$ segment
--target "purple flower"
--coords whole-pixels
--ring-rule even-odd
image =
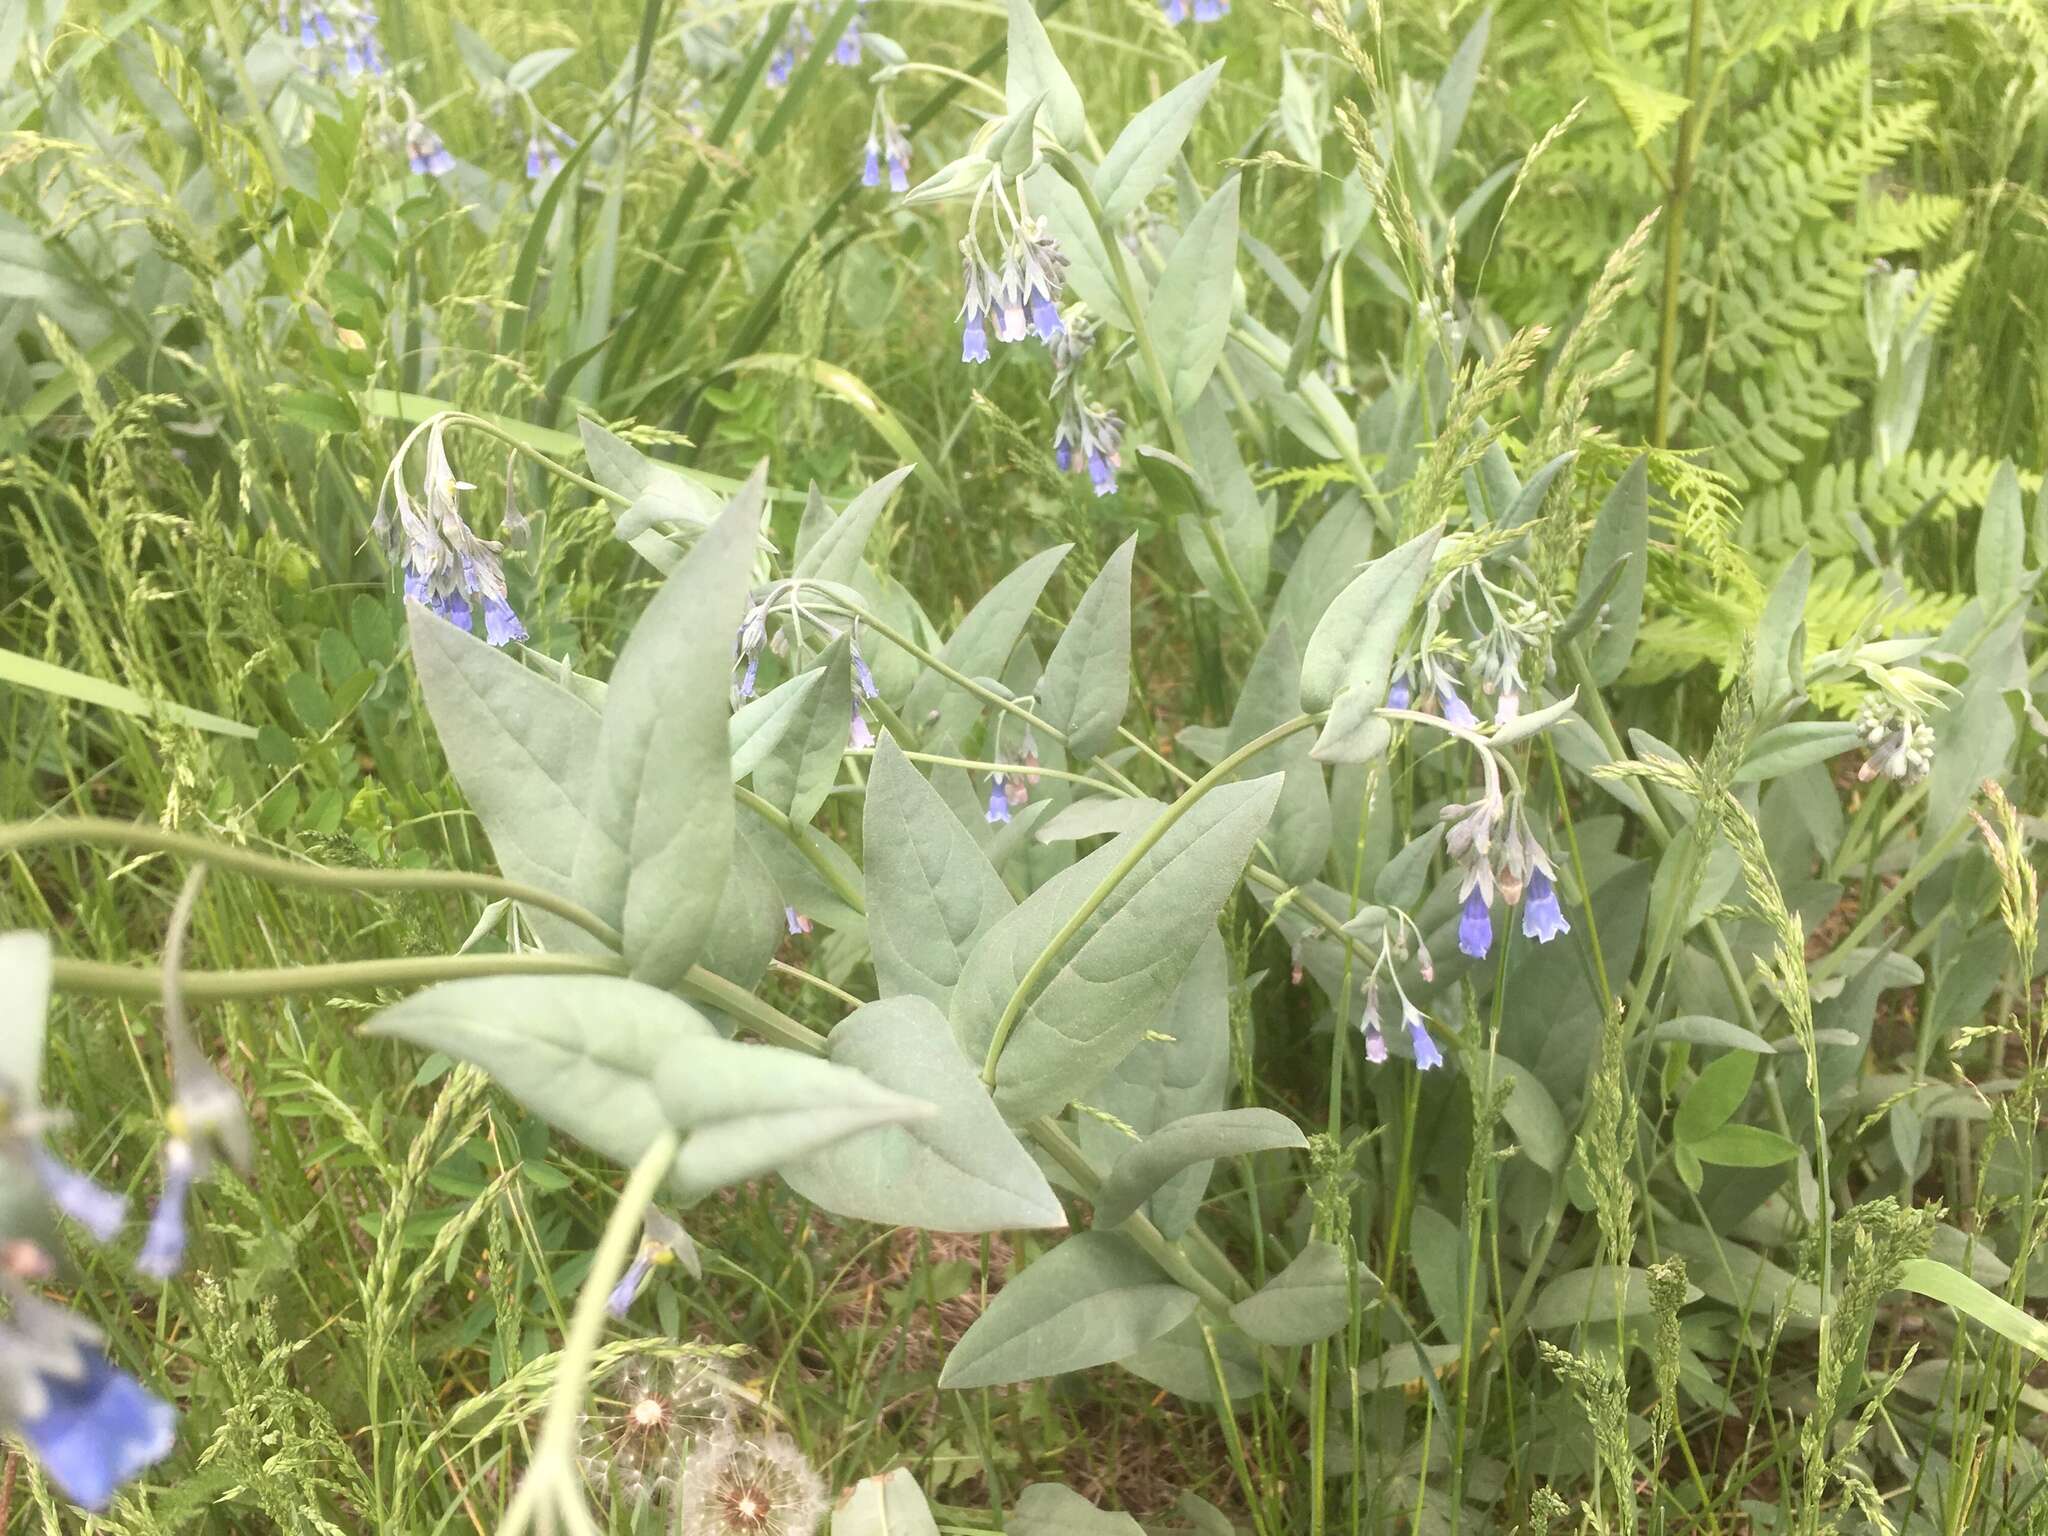
[[[470,604],[466,596],[458,591],[433,594],[426,603],[429,609],[464,632],[473,631],[473,617]]]
[[[1194,0],[1193,16],[1197,23],[1208,23],[1218,21],[1229,11],[1228,0]]]
[[[963,333],[962,360],[968,363],[985,363],[990,355],[986,336],[984,311],[978,308],[970,308],[965,317]]]
[[[127,1202],[124,1197],[105,1188],[43,1149],[36,1148],[34,1162],[39,1180],[51,1203],[61,1212],[84,1228],[98,1243],[108,1243],[117,1235],[125,1219]]]
[[[1439,678],[1438,689],[1441,699],[1443,717],[1449,724],[1468,729],[1475,727],[1477,723],[1476,717],[1456,690],[1448,675]]]
[[[892,127],[887,135],[886,160],[891,190],[900,194],[908,189],[908,175],[911,153],[911,147],[908,138]]]
[[[1003,774],[992,775],[990,793],[987,805],[986,818],[989,824],[1008,824],[1012,819],[1010,802],[1005,790]]]
[[[1103,497],[1114,494],[1117,489],[1115,463],[1098,449],[1090,449],[1087,460],[1087,466],[1096,496]]]
[[[857,17],[841,35],[835,46],[833,60],[838,65],[849,67],[858,65],[862,58],[862,39]]]
[[[750,654],[748,658],[739,689],[739,698],[750,699],[755,695],[760,660],[758,654]]]
[[[861,180],[864,187],[873,188],[879,186],[881,179],[880,145],[871,133],[865,144],[864,163]]]
[[[857,750],[872,749],[875,744],[874,735],[860,708],[859,704],[856,700],[852,705],[849,733],[850,746]]]
[[[73,1375],[39,1369],[34,1377],[43,1399],[40,1411],[20,1421],[20,1432],[49,1476],[71,1501],[92,1512],[106,1509],[118,1487],[168,1455],[175,1441],[175,1410],[94,1351],[80,1350]]]
[[[648,1245],[644,1243],[629,1267],[607,1298],[607,1310],[614,1319],[622,1319],[626,1317],[653,1267],[653,1256]]]
[[[1402,710],[1410,709],[1413,699],[1412,686],[1406,674],[1402,674],[1394,678],[1387,696],[1387,707]]]
[[[416,121],[406,128],[406,142],[409,166],[414,174],[438,177],[446,174],[454,169],[456,162],[438,135],[424,124]]]
[[[1476,884],[1466,897],[1459,927],[1458,941],[1461,952],[1472,958],[1482,958],[1490,951],[1493,935],[1489,906],[1484,894]]]
[[[878,697],[878,689],[871,671],[861,654],[856,644],[851,647],[851,661],[855,682],[862,696],[872,699]]]
[[[1444,1059],[1440,1049],[1429,1032],[1424,1017],[1410,1004],[1404,1010],[1404,1021],[1409,1031],[1412,1049],[1419,1070],[1426,1071],[1442,1066]]]
[[[785,906],[785,916],[787,931],[790,936],[806,935],[812,931],[812,921],[792,906]]]
[[[1073,446],[1063,429],[1055,436],[1054,455],[1058,471],[1063,474],[1070,472],[1073,466]]]
[[[1044,292],[1034,292],[1030,307],[1032,329],[1040,340],[1049,343],[1065,332],[1057,307]]]
[[[527,638],[527,631],[507,600],[496,597],[486,596],[483,602],[486,639],[493,647],[501,647]]]
[[[1570,930],[1570,925],[1562,911],[1552,880],[1543,869],[1537,868],[1531,873],[1526,892],[1522,929],[1525,936],[1540,943],[1546,943]]]
[[[175,1137],[166,1145],[164,1188],[149,1225],[142,1249],[135,1264],[138,1272],[155,1279],[167,1280],[182,1267],[188,1238],[185,1206],[198,1167],[195,1150],[184,1139]]]
[[[796,64],[795,50],[784,47],[773,56],[765,72],[765,82],[770,88],[780,89],[786,85]]]
[[[531,180],[538,180],[544,175],[545,167],[540,139],[537,135],[530,135],[526,145],[525,169],[527,178]]]
[[[1185,0],[1161,0],[1162,10],[1169,25],[1179,25],[1187,19],[1188,13]]]
[[[1386,1041],[1377,1020],[1368,1020],[1365,1032],[1365,1049],[1367,1060],[1374,1065],[1382,1064],[1387,1060],[1388,1052]]]

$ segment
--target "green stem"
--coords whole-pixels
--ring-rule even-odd
[[[1193,465],[1194,455],[1145,314],[1139,301],[1128,255],[1101,204],[1085,171],[1068,155],[1056,149],[1047,151],[1048,161],[1080,196],[1108,254],[1121,302],[1140,353],[1149,384],[1176,455],[1186,464]],[[1250,626],[1257,644],[1264,645],[1264,621],[1222,538],[1218,514],[1205,497],[1199,500],[1199,520],[1206,543],[1229,589],[1232,600]]]
[[[633,498],[607,487],[568,468],[539,450],[513,433],[484,418],[467,413],[457,411],[448,413],[451,422],[472,427],[503,443],[541,468],[601,499],[621,508],[633,505]]]
[[[206,971],[184,970],[179,975],[179,988],[187,1001],[204,1002],[403,987],[494,975],[625,975],[623,960],[548,953],[407,957],[303,966]],[[52,981],[57,990],[90,995],[150,1000],[160,997],[164,975],[160,968],[57,957],[52,960]]]
[[[1696,154],[1704,126],[1706,103],[1701,100],[1701,74],[1707,0],[1691,0],[1684,91],[1689,102],[1680,128],[1664,235],[1665,243],[1652,432],[1652,444],[1662,449],[1668,442],[1670,401],[1677,357],[1681,282],[1683,274],[1685,220],[1693,184]]]
[[[981,1074],[985,1084],[994,1087],[1000,1055],[1038,985],[1064,949],[1134,868],[1203,796],[1234,774],[1244,763],[1275,744],[1319,722],[1321,715],[1301,715],[1268,731],[1222,759],[1199,780],[1160,813],[1035,958],[1014,991],[996,1025]]]
[[[748,787],[735,785],[734,794],[740,802],[776,828],[823,878],[842,902],[856,912],[865,912],[863,893],[848,880],[843,871],[832,863],[815,841],[816,834],[808,827],[799,824]]]
[[[474,894],[507,899],[565,918],[616,952],[623,946],[619,932],[580,905],[542,889],[488,875],[436,870],[381,870],[334,868],[261,854],[253,850],[155,826],[89,816],[0,825],[0,855],[41,846],[72,843],[136,847],[203,860],[212,865],[281,884],[292,884],[350,894],[415,891]]]

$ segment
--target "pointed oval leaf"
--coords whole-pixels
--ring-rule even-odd
[[[1087,145],[1088,129],[1082,96],[1060,61],[1043,24],[1029,0],[1008,0],[1008,38],[1005,98],[1008,111],[1017,112],[1043,97],[1040,117],[1054,138],[1063,146],[1077,151]]]
[[[1091,757],[1105,750],[1115,739],[1128,705],[1131,650],[1131,572],[1136,540],[1135,534],[1115,551],[1077,605],[1044,670],[1037,693],[1041,716],[1068,734],[1068,750],[1073,757]]]
[[[923,1492],[907,1468],[898,1467],[885,1474],[862,1479],[845,1492],[832,1512],[828,1536],[939,1536],[939,1530]]]
[[[1086,1092],[1129,1053],[1166,1004],[1235,884],[1278,796],[1279,774],[1248,783],[1219,786],[1191,807],[1147,850],[1065,945],[1026,1004],[996,1068],[995,1100],[1012,1121],[1055,1112]],[[1005,1008],[1036,960],[1105,878],[1149,831],[1118,838],[1054,878],[991,928],[970,957],[951,1007],[954,1029],[971,1061],[984,1056]]]
[[[829,1037],[830,1059],[881,1085],[931,1102],[938,1113],[920,1120],[864,1132],[812,1156],[780,1167],[783,1178],[804,1197],[840,1216],[929,1230],[967,1233],[1066,1226],[1065,1213],[1034,1159],[1002,1120],[974,1068],[960,1052],[942,1012],[923,996],[905,995],[868,1004],[841,1020]]]
[[[1001,677],[1048,579],[1072,546],[1064,543],[1032,557],[1002,579],[976,605],[937,654],[951,667],[970,678]],[[928,670],[921,674],[904,707],[905,726],[920,733],[930,750],[943,751],[965,734],[982,704],[939,672]]]
[[[624,954],[633,975],[658,986],[675,985],[702,951],[726,876],[734,828],[729,749],[729,675],[733,642],[743,612],[763,500],[765,465],[750,480],[664,583],[628,638],[609,682],[597,742],[593,810],[576,859],[577,889],[624,934]]]
[[[1013,910],[1015,902],[970,833],[935,790],[885,734],[873,759],[865,806],[863,834],[867,920],[878,980],[884,998],[913,993],[946,1010],[970,953],[999,919]]]
[[[1168,1332],[1193,1312],[1198,1298],[1172,1282],[1130,1239],[1120,1234],[1090,1231],[1075,1234],[1008,1281],[955,1345],[941,1373],[941,1388],[960,1389],[1031,1380],[1114,1362]]]
[[[695,1009],[670,994],[626,977],[542,976],[469,978],[430,986],[377,1015],[364,1027],[367,1034],[397,1038],[478,1066],[511,1096],[554,1127],[624,1166],[632,1166],[669,1122],[654,1091],[659,1064],[704,1043],[717,1043],[716,1031]]]
[[[1377,709],[1389,687],[1395,649],[1430,571],[1442,528],[1432,528],[1368,564],[1325,609],[1303,652],[1301,694],[1305,710],[1328,709],[1341,690],[1354,689],[1373,697]]]
[[[1143,1528],[1128,1514],[1101,1510],[1082,1496],[1059,1484],[1037,1483],[1025,1487],[1004,1526],[1008,1536],[1143,1536]]]
[[[1321,1239],[1311,1239],[1291,1262],[1254,1294],[1232,1307],[1230,1316],[1256,1341],[1278,1347],[1296,1347],[1329,1337],[1348,1325],[1351,1307],[1351,1270],[1337,1246]],[[1376,1278],[1357,1265],[1361,1300],[1370,1301],[1379,1290]]]
[[[800,825],[809,824],[831,791],[848,743],[853,695],[849,635],[843,634],[828,647],[815,671],[819,680],[791,714],[789,727],[773,750],[766,753],[754,769],[754,790]]]
[[[667,1123],[687,1133],[677,1156],[672,1184],[687,1197],[763,1175],[788,1160],[801,1158],[842,1139],[879,1127],[928,1117],[935,1112],[930,1103],[883,1088],[855,1070],[780,1047],[726,1041],[715,1037],[667,1054],[654,1075],[654,1094]]]
[[[1195,215],[1168,257],[1146,315],[1171,396],[1170,408],[1183,414],[1192,411],[1214,371],[1227,338],[1233,308],[1239,213],[1239,179],[1233,174]]]
[[[1092,180],[1107,221],[1116,226],[1140,206],[1178,156],[1224,64],[1220,58],[1139,111],[1118,136]]]
[[[798,577],[851,584],[858,574],[866,544],[879,517],[916,466],[904,465],[867,487],[835,517],[797,559],[793,574]]]
[[[1306,1139],[1299,1127],[1285,1116],[1268,1109],[1249,1107],[1193,1115],[1167,1124],[1130,1147],[1116,1162],[1095,1199],[1095,1225],[1112,1228],[1127,1219],[1160,1187],[1184,1169],[1223,1158],[1274,1149],[1307,1147]]]
[[[573,694],[417,604],[406,606],[415,670],[450,769],[482,824],[504,877],[567,895],[575,895],[575,855],[586,832],[593,763],[589,745],[601,726],[599,712]],[[551,947],[600,950],[595,938],[549,913],[525,913]]]
[[[1611,490],[1599,512],[1587,544],[1580,576],[1581,608],[1596,595],[1611,566],[1622,561],[1622,572],[1605,591],[1603,621],[1587,651],[1594,680],[1604,685],[1620,677],[1633,651],[1641,617],[1648,558],[1648,498],[1647,457],[1640,454]],[[1596,616],[1575,611],[1566,627],[1575,631]]]

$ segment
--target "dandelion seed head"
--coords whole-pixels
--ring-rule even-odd
[[[824,1486],[798,1448],[781,1435],[748,1440],[728,1435],[696,1449],[684,1476],[680,1530],[686,1536],[812,1536],[824,1512]]]
[[[730,1432],[734,1407],[724,1379],[699,1362],[636,1356],[625,1361],[600,1385],[583,1420],[580,1458],[587,1482],[600,1497],[607,1494],[639,1507],[652,1503],[678,1486],[694,1442],[712,1440]]]

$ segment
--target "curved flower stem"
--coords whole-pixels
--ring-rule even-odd
[[[1159,412],[1167,428],[1174,453],[1185,463],[1193,465],[1193,452],[1138,295],[1128,257],[1085,172],[1065,151],[1052,147],[1046,151],[1046,161],[1073,188],[1084,203],[1112,266],[1119,294]],[[1229,588],[1232,600],[1252,630],[1256,643],[1264,645],[1264,621],[1223,540],[1217,511],[1203,498],[1199,518],[1205,541]]]
[[[864,893],[847,880],[843,872],[828,859],[817,845],[812,828],[797,823],[770,802],[752,790],[735,784],[733,792],[739,801],[780,832],[819,874],[846,905],[856,912],[864,912]]]
[[[274,882],[348,893],[415,891],[476,894],[509,899],[564,918],[617,952],[623,943],[617,931],[583,906],[542,889],[492,876],[459,871],[339,869],[261,854],[250,849],[145,824],[89,816],[0,825],[0,855],[34,847],[71,843],[137,847],[206,861],[214,866]]]
[[[622,508],[632,505],[632,498],[603,485],[570,469],[490,420],[461,411],[450,411],[442,414],[449,423],[472,427],[505,444],[539,467],[611,504]]]
[[[179,990],[188,1001],[207,1002],[290,995],[418,986],[440,981],[499,975],[625,975],[624,960],[549,953],[409,957],[303,966],[206,971],[182,970],[178,979]],[[161,997],[164,976],[160,967],[127,965],[59,956],[52,960],[52,980],[57,989],[81,994],[149,1000]]]
[[[1161,812],[1042,949],[1016,987],[994,1029],[982,1072],[983,1083],[993,1088],[1000,1056],[1029,1001],[1061,952],[1136,866],[1198,801],[1258,753],[1319,722],[1322,716],[1303,714],[1272,729],[1225,757]]]
[[[1121,787],[1085,774],[1043,766],[1028,768],[1014,762],[1008,763],[969,759],[905,750],[902,755],[910,761],[935,766],[955,767],[970,771],[1012,774],[1023,773],[1079,784],[1114,794],[1122,792]],[[871,757],[876,749],[848,749],[846,755],[852,757]]]
[[[655,1138],[635,1166],[603,1232],[593,1262],[584,1279],[556,1369],[531,1467],[499,1528],[499,1536],[513,1536],[526,1529],[547,1494],[581,1500],[574,1459],[577,1431],[592,1366],[605,1323],[605,1300],[626,1269],[638,1239],[641,1222],[676,1154],[681,1139],[675,1130],[664,1130]],[[567,1490],[560,1486],[565,1475],[572,1480]]]

